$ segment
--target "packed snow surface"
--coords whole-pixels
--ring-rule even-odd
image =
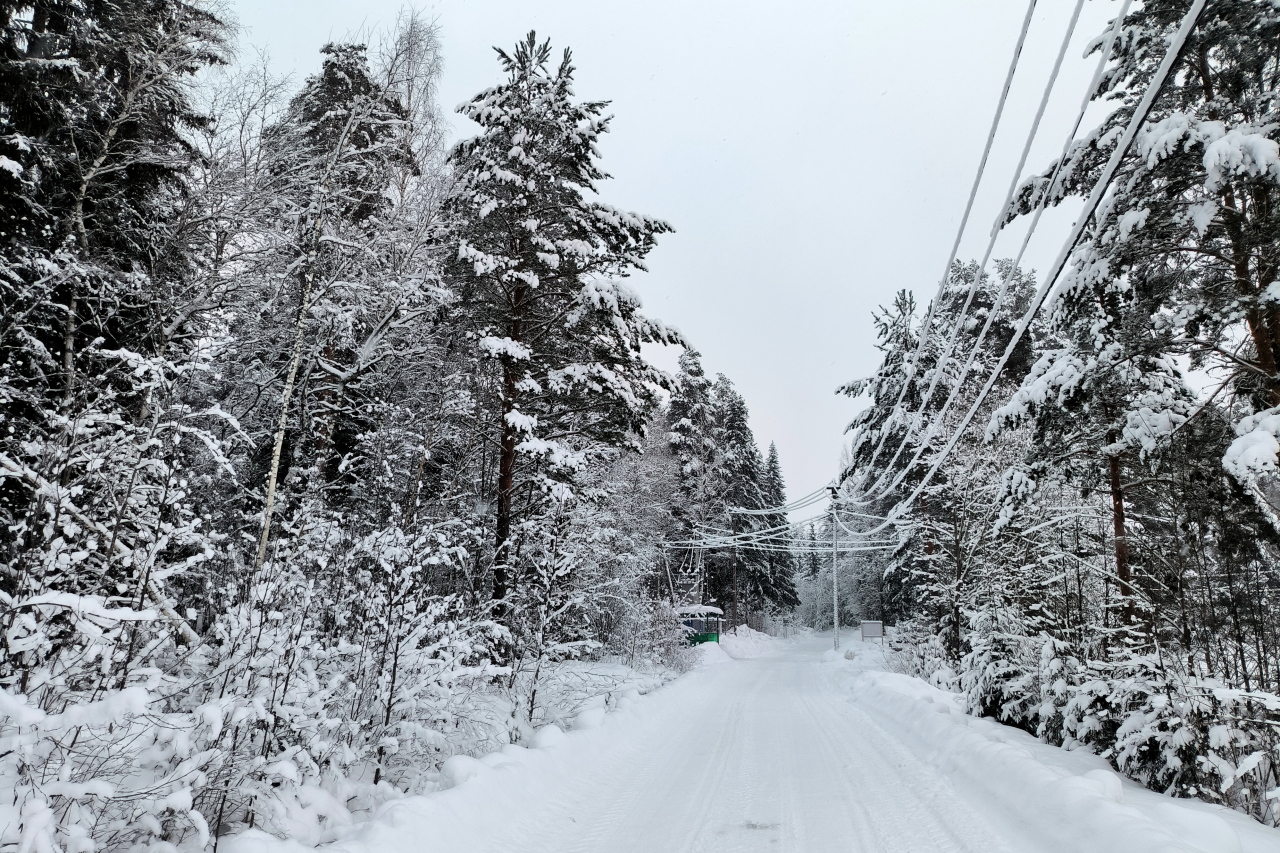
[[[743,632],[739,656],[713,643],[703,646],[703,665],[653,694],[624,697],[613,710],[586,707],[565,733],[551,726],[533,736],[529,748],[511,746],[481,759],[452,758],[441,771],[445,791],[388,803],[378,817],[326,848],[336,853],[443,853],[447,851],[520,851],[524,853],[650,853],[693,850],[897,853],[1075,853],[1280,853],[1280,833],[1222,808],[1160,796],[1118,776],[1097,756],[1050,747],[1019,731],[963,714],[955,696],[906,676],[883,672],[879,645],[846,639],[846,654],[832,652],[830,636],[779,641]],[[229,853],[299,853],[307,848],[251,831],[220,845]]]
[[[744,659],[760,657],[776,651],[775,640],[770,635],[754,630],[747,626],[742,625],[721,634],[719,644],[728,656],[735,659]]]

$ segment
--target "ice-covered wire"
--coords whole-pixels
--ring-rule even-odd
[[[980,286],[1002,227],[1022,181],[1022,174],[1079,19],[1084,0],[1077,0],[1063,37],[1050,74],[1045,84],[1035,116],[1029,129],[1017,164],[1013,172],[1005,198],[993,223],[984,253],[968,289],[964,303],[955,320],[944,351],[940,356],[925,394],[917,408],[916,415],[924,414],[954,352],[974,297]],[[886,478],[893,476],[897,463],[908,443],[909,434],[905,431],[892,457],[868,491],[872,494],[864,500],[876,500],[896,488],[915,461],[904,467],[890,486],[884,486]],[[995,303],[990,310],[981,336],[975,341],[967,360],[965,374],[979,351],[986,332],[1004,300],[1013,271],[1003,278]],[[957,397],[963,385],[963,374],[955,383],[941,410],[930,422],[925,439],[920,444],[920,448],[926,447],[943,421],[947,410]],[[1074,127],[1067,144],[1075,134]],[[1086,97],[1093,93],[1092,85]]]
[[[771,527],[755,530],[739,531],[726,529],[704,524],[695,525],[695,530],[700,533],[704,532],[723,538],[749,537],[755,535],[761,535],[769,533],[786,531],[800,527],[819,519],[825,516],[817,516],[795,522],[789,522]]]
[[[1065,140],[1051,178],[1038,199],[1033,216],[1011,267],[1011,272],[1019,268],[1030,240],[1051,197],[1087,109],[1097,89],[1131,1],[1124,0],[1100,52],[1099,60],[1089,86],[1085,92],[1072,127]],[[1006,296],[1010,279],[1006,276],[1002,281],[994,304],[956,381],[956,386],[935,419],[934,424],[941,423],[949,409],[956,399],[996,316],[997,310]],[[912,470],[932,438],[933,424],[930,433],[918,448],[910,463],[902,468],[892,484],[882,492],[887,493],[898,487],[908,471]],[[892,463],[885,470],[892,471]]]
[[[825,497],[828,487],[823,487],[781,507],[754,509],[750,509],[734,507],[728,509],[729,514],[740,515],[763,515],[784,514],[807,507],[819,502]]]
[[[957,255],[985,170],[1030,26],[1037,0],[1029,0],[1020,31],[992,120],[980,160],[938,289],[938,297],[930,303],[922,333],[910,366],[905,372],[908,377],[914,374],[923,354],[934,308],[944,291],[950,276],[951,267]],[[872,452],[871,461],[867,464],[872,465],[883,447],[887,432],[885,428]],[[890,414],[897,411],[904,399],[908,382],[904,383]]]
[[[1010,274],[1019,267],[1030,240],[1051,197],[1087,109],[1098,86],[1131,1],[1124,0],[1121,10],[1113,22],[1089,86],[1084,95],[1071,130],[1067,136],[1050,180],[1038,199],[1033,216],[1011,267]],[[900,470],[892,483],[880,493],[879,498],[897,488],[910,470],[912,470],[930,444],[937,425],[942,423],[947,413],[956,400],[980,349],[994,321],[998,309],[1007,294],[1010,279],[1007,275],[1002,281],[994,304],[956,381],[953,390],[931,424],[929,432],[920,443],[910,462]],[[888,470],[893,470],[891,461]]]
[[[884,529],[903,515],[925,490],[948,457],[993,388],[1005,365],[1043,304],[1059,295],[1058,280],[1071,254],[1107,190],[1121,162],[1127,154],[1181,50],[1204,9],[1207,0],[1193,0],[1169,46],[1165,55],[1084,205],[1080,215],[1027,310],[1019,322],[1012,337],[979,394],[921,481],[907,498],[897,504],[889,514],[889,519],[880,526],[864,533],[870,535]]]

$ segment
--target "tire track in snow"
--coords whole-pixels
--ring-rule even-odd
[[[877,784],[875,779],[864,780],[858,789],[869,793],[883,810],[905,812],[895,822],[901,825],[910,825],[928,833],[933,845],[902,848],[897,837],[888,849],[897,849],[965,853],[1012,853],[1012,849],[1001,840],[996,829],[974,814],[943,774],[923,763],[867,714],[845,699],[829,675],[824,673],[819,676],[827,684],[816,704],[832,723],[830,728],[857,733],[861,755],[865,755],[879,779],[892,780],[894,784]],[[832,748],[848,750],[851,742],[831,737]],[[1029,853],[1023,847],[1018,853]]]
[[[918,760],[866,714],[851,704],[823,666],[810,655],[734,662],[703,670],[663,690],[673,690],[611,739],[604,731],[587,734],[600,739],[597,756],[578,777],[530,788],[534,801],[509,825],[486,836],[491,843],[473,849],[525,853],[721,853],[793,852],[801,853],[1012,853],[985,822],[971,814],[943,775]]]

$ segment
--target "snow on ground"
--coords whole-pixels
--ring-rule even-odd
[[[718,643],[702,643],[695,647],[699,661],[703,665],[711,665],[725,663],[732,663],[735,659],[729,656],[722,645]]]
[[[744,631],[699,649],[704,664],[663,688],[643,696],[637,691],[585,706],[564,727],[544,727],[530,741],[531,748],[511,746],[478,759],[456,756],[441,771],[442,792],[390,802],[370,821],[326,848],[334,853],[432,853],[517,850],[523,853],[652,853],[683,850],[899,853],[965,851],[988,853],[1280,853],[1280,833],[1218,807],[1159,796],[1115,775],[1098,757],[1048,746],[1022,732],[962,714],[956,697],[910,677],[884,672],[880,647],[848,638],[843,654],[832,651],[830,635],[781,641]],[[308,848],[251,832],[222,843],[227,853],[297,853]]]
[[[966,800],[985,813],[991,824],[1026,845],[1020,849],[1128,853],[1190,851],[1209,853],[1256,853],[1280,851],[1280,831],[1262,826],[1245,815],[1211,804],[1162,796],[1114,772],[1103,758],[1083,750],[1069,751],[1049,745],[1022,731],[964,713],[961,697],[912,677],[883,671],[882,646],[855,641],[846,655],[839,680],[857,708],[916,755],[942,771]]]
[[[776,651],[775,639],[766,633],[757,631],[745,625],[740,625],[719,636],[719,645],[729,657],[736,659],[745,659],[756,658]]]

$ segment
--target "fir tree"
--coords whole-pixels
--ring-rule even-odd
[[[796,557],[788,550],[770,550],[764,555],[768,565],[767,579],[760,585],[760,596],[770,607],[785,610],[795,607],[799,602],[795,589]],[[776,446],[771,441],[765,463],[761,487],[762,501],[765,507],[780,507],[786,505],[785,483]],[[781,527],[789,522],[784,513],[772,513],[761,517],[766,529]]]

